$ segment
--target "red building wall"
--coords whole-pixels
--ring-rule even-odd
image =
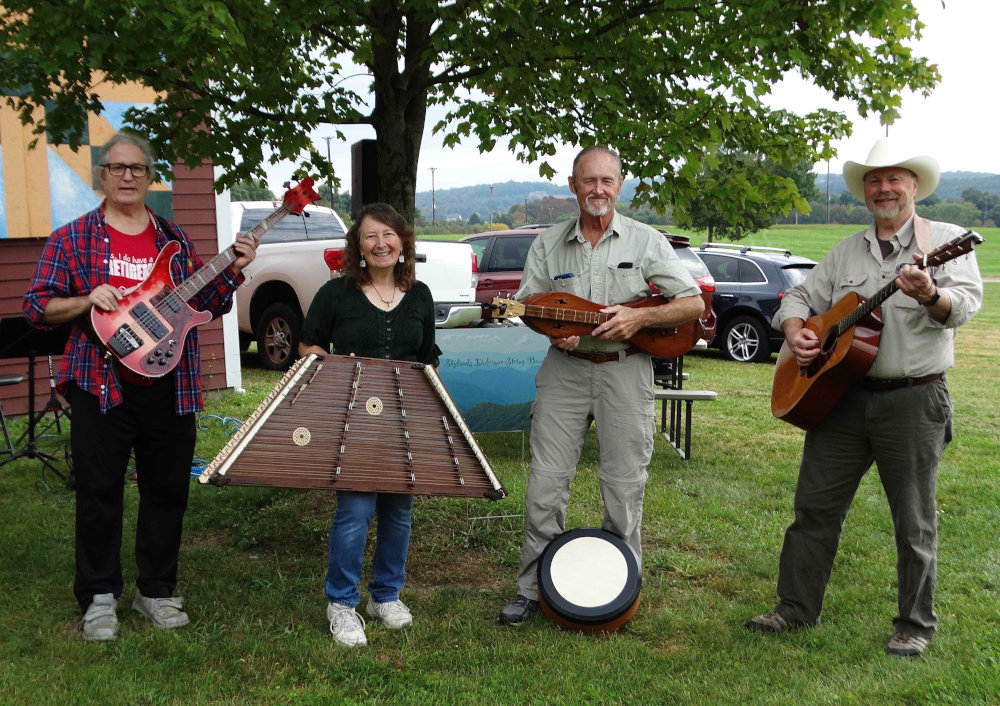
[[[173,218],[191,237],[201,258],[206,261],[218,253],[213,167],[208,163],[193,169],[177,166],[172,190]],[[12,237],[0,239],[0,318],[21,316],[23,296],[45,244],[45,239]],[[199,328],[201,351],[203,388],[207,390],[226,388],[222,321],[217,319]],[[25,381],[16,385],[0,386],[0,401],[7,416],[28,412],[28,360],[24,358],[0,358],[0,374],[7,373],[25,375]],[[36,405],[43,405],[50,395],[47,358],[35,359],[36,391]],[[8,341],[0,341],[0,353],[8,345]],[[58,356],[54,361],[56,371],[61,360]]]

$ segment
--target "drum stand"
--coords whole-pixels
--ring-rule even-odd
[[[62,404],[55,392],[54,380],[50,377],[52,395],[44,408],[35,413],[35,393],[34,356],[29,356],[28,379],[29,390],[28,395],[29,404],[28,417],[28,427],[18,440],[18,444],[27,439],[22,448],[0,463],[1,467],[20,458],[31,458],[40,460],[45,467],[65,482],[71,484],[69,479],[54,464],[59,459],[40,450],[37,445],[36,426],[50,410],[56,413],[49,427],[54,423],[61,432],[59,425],[59,415],[64,414],[69,417],[69,411]],[[52,364],[50,355],[49,362],[51,375]]]
[[[46,429],[55,424],[61,434],[60,415],[70,416],[69,410],[58,396],[55,387],[52,356],[62,353],[68,338],[69,328],[64,326],[57,329],[44,331],[31,328],[22,316],[0,318],[0,339],[3,343],[0,349],[0,358],[28,358],[28,429],[17,439],[17,446],[24,442],[24,446],[0,462],[0,468],[20,458],[32,458],[40,461],[44,467],[72,487],[74,483],[71,472],[69,478],[56,467],[57,458],[39,449],[37,443],[38,436],[37,427],[49,411],[55,414]],[[36,355],[48,355],[50,396],[43,409],[35,411],[35,359]]]

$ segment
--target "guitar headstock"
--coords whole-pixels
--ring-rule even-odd
[[[314,179],[305,176],[298,184],[287,191],[283,198],[283,203],[290,214],[300,215],[306,206],[321,199],[320,195],[313,190]]]
[[[490,306],[492,318],[507,318],[524,316],[525,311],[525,305],[513,299],[507,299],[496,297],[492,301]]]
[[[962,255],[970,252],[978,245],[984,242],[984,238],[980,235],[968,229],[966,232],[941,246],[926,256],[926,266],[937,266]]]

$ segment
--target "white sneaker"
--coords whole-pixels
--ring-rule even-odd
[[[137,590],[132,606],[134,611],[150,620],[157,628],[166,629],[174,629],[186,626],[190,623],[189,616],[183,610],[183,598],[176,596],[171,597],[153,598],[144,596]]]
[[[87,641],[107,641],[114,640],[118,633],[118,623],[116,613],[116,600],[112,593],[94,595],[91,603],[84,615],[81,624],[83,639]]]
[[[327,608],[327,616],[329,620],[329,628],[334,640],[338,643],[347,647],[359,647],[366,646],[367,642],[364,630],[366,621],[352,607],[329,601]]]
[[[370,597],[366,611],[369,616],[382,620],[388,628],[395,629],[402,628],[412,623],[412,616],[408,607],[399,600],[384,602],[379,602]]]

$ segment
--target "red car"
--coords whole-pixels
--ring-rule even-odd
[[[478,271],[479,277],[475,300],[484,306],[484,318],[490,318],[487,307],[495,296],[510,297],[519,289],[525,260],[529,249],[535,238],[548,225],[532,225],[517,229],[472,234],[460,240],[471,245],[479,263]],[[686,236],[664,233],[674,248],[675,252],[701,287],[706,310],[700,321],[704,331],[702,338],[707,342],[712,340],[716,334],[717,319],[712,307],[715,281],[706,266],[690,247],[690,239]]]

